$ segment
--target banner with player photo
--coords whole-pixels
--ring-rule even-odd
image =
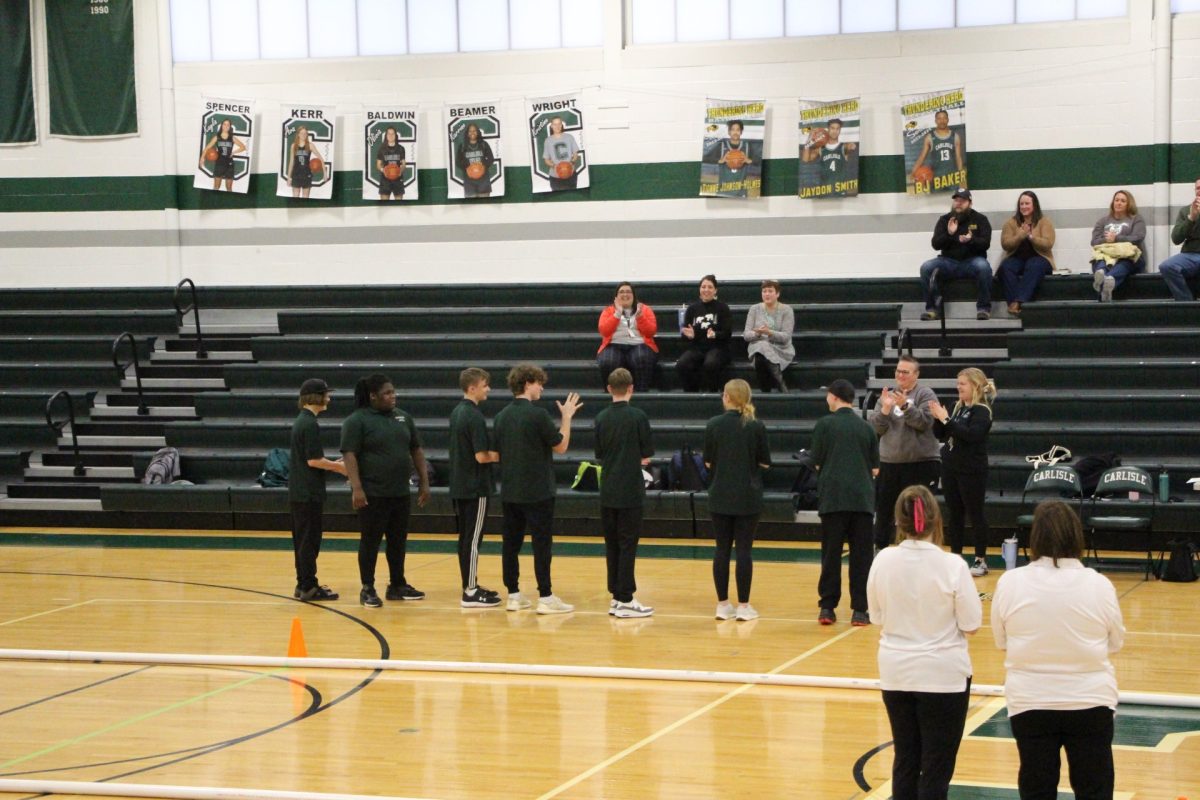
[[[858,195],[859,146],[861,141],[861,108],[860,97],[834,101],[815,101],[801,100],[799,122],[800,146],[798,194],[799,198],[853,197]]]
[[[201,109],[199,145],[193,185],[196,189],[217,191],[221,190],[247,194],[250,180],[253,136],[256,113],[254,101],[211,98],[201,98]]]
[[[447,169],[447,194],[449,199],[480,198],[504,195],[504,175],[501,155],[501,126],[498,113],[499,102],[479,102],[481,103],[449,105],[444,108],[445,133],[448,150]]]
[[[759,198],[761,193],[763,146],[766,118],[765,100],[738,101],[722,100],[708,98],[706,104],[700,183],[700,195],[708,197],[747,198]]]
[[[532,190],[535,194],[586,188],[590,185],[584,146],[584,117],[579,96],[571,94],[552,97],[528,98],[526,103],[531,149],[531,170]]]
[[[959,186],[967,186],[967,175],[965,131],[965,98],[963,88],[928,93],[901,96],[901,109],[907,193],[915,195],[952,191]]]
[[[363,200],[418,200],[417,167],[418,109],[414,107],[371,107],[365,110],[363,180]]]
[[[277,178],[277,196],[285,197],[331,199],[334,171],[333,161],[336,123],[335,109],[331,107],[281,105],[281,139],[280,162]]]

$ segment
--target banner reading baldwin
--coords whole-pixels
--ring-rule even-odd
[[[800,101],[799,131],[800,136],[798,196],[802,198],[853,197],[858,194],[859,144],[861,140],[861,106],[859,97],[835,101]]]
[[[709,197],[758,198],[761,193],[763,145],[766,117],[765,100],[738,101],[711,99],[707,101],[704,129],[700,185],[700,195]]]
[[[902,96],[901,111],[907,192],[912,195],[952,191],[959,186],[967,186],[965,106],[964,90],[960,88],[929,93]]]

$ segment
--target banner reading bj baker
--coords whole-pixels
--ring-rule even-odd
[[[202,114],[200,122],[199,150],[193,185],[196,189],[219,190],[247,193],[250,180],[251,151],[253,139],[255,112],[253,101],[202,98]]]
[[[447,194],[450,199],[490,197],[504,195],[504,176],[502,160],[500,156],[501,128],[498,112],[499,105],[496,101],[445,107],[445,127],[448,149]]]
[[[800,121],[799,198],[852,197],[858,194],[859,145],[861,138],[859,97],[832,102],[800,100]]]
[[[700,195],[736,198],[758,198],[761,193],[763,139],[766,117],[765,100],[745,101],[716,100],[710,97],[707,101],[701,167]]]
[[[335,109],[330,107],[282,106],[280,166],[277,176],[277,196],[288,197],[329,199],[331,195],[334,170],[333,160],[335,137]]]
[[[418,124],[416,107],[384,107],[365,109],[363,183],[363,200],[418,200],[417,165],[417,144]]]
[[[901,108],[907,191],[910,195],[952,191],[959,186],[967,186],[964,89],[960,88],[930,93],[902,96]]]

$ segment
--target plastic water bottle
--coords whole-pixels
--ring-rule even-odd
[[[1014,536],[1006,539],[1002,543],[1002,554],[1006,570],[1011,570],[1017,568],[1018,548],[1018,539]]]
[[[1164,503],[1169,502],[1170,490],[1169,475],[1164,468],[1158,476],[1158,501]]]
[[[678,327],[681,332],[683,330],[685,321],[687,308],[686,304],[681,304],[678,310]]]

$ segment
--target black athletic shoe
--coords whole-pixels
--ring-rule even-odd
[[[406,601],[423,600],[426,594],[407,584],[400,586],[389,584],[385,596],[387,600],[399,600]]]
[[[369,608],[379,608],[383,606],[383,603],[378,596],[374,587],[365,587],[360,592],[360,602],[362,606]]]
[[[476,591],[481,594],[495,597],[499,597],[500,593],[477,584],[476,587]]]
[[[331,590],[328,586],[319,585],[310,588],[300,593],[299,599],[310,602],[333,601],[339,599],[339,594]]]
[[[489,608],[498,607],[501,602],[498,595],[486,594],[477,587],[477,591],[473,594],[463,593],[461,601],[461,607],[466,608]]]

